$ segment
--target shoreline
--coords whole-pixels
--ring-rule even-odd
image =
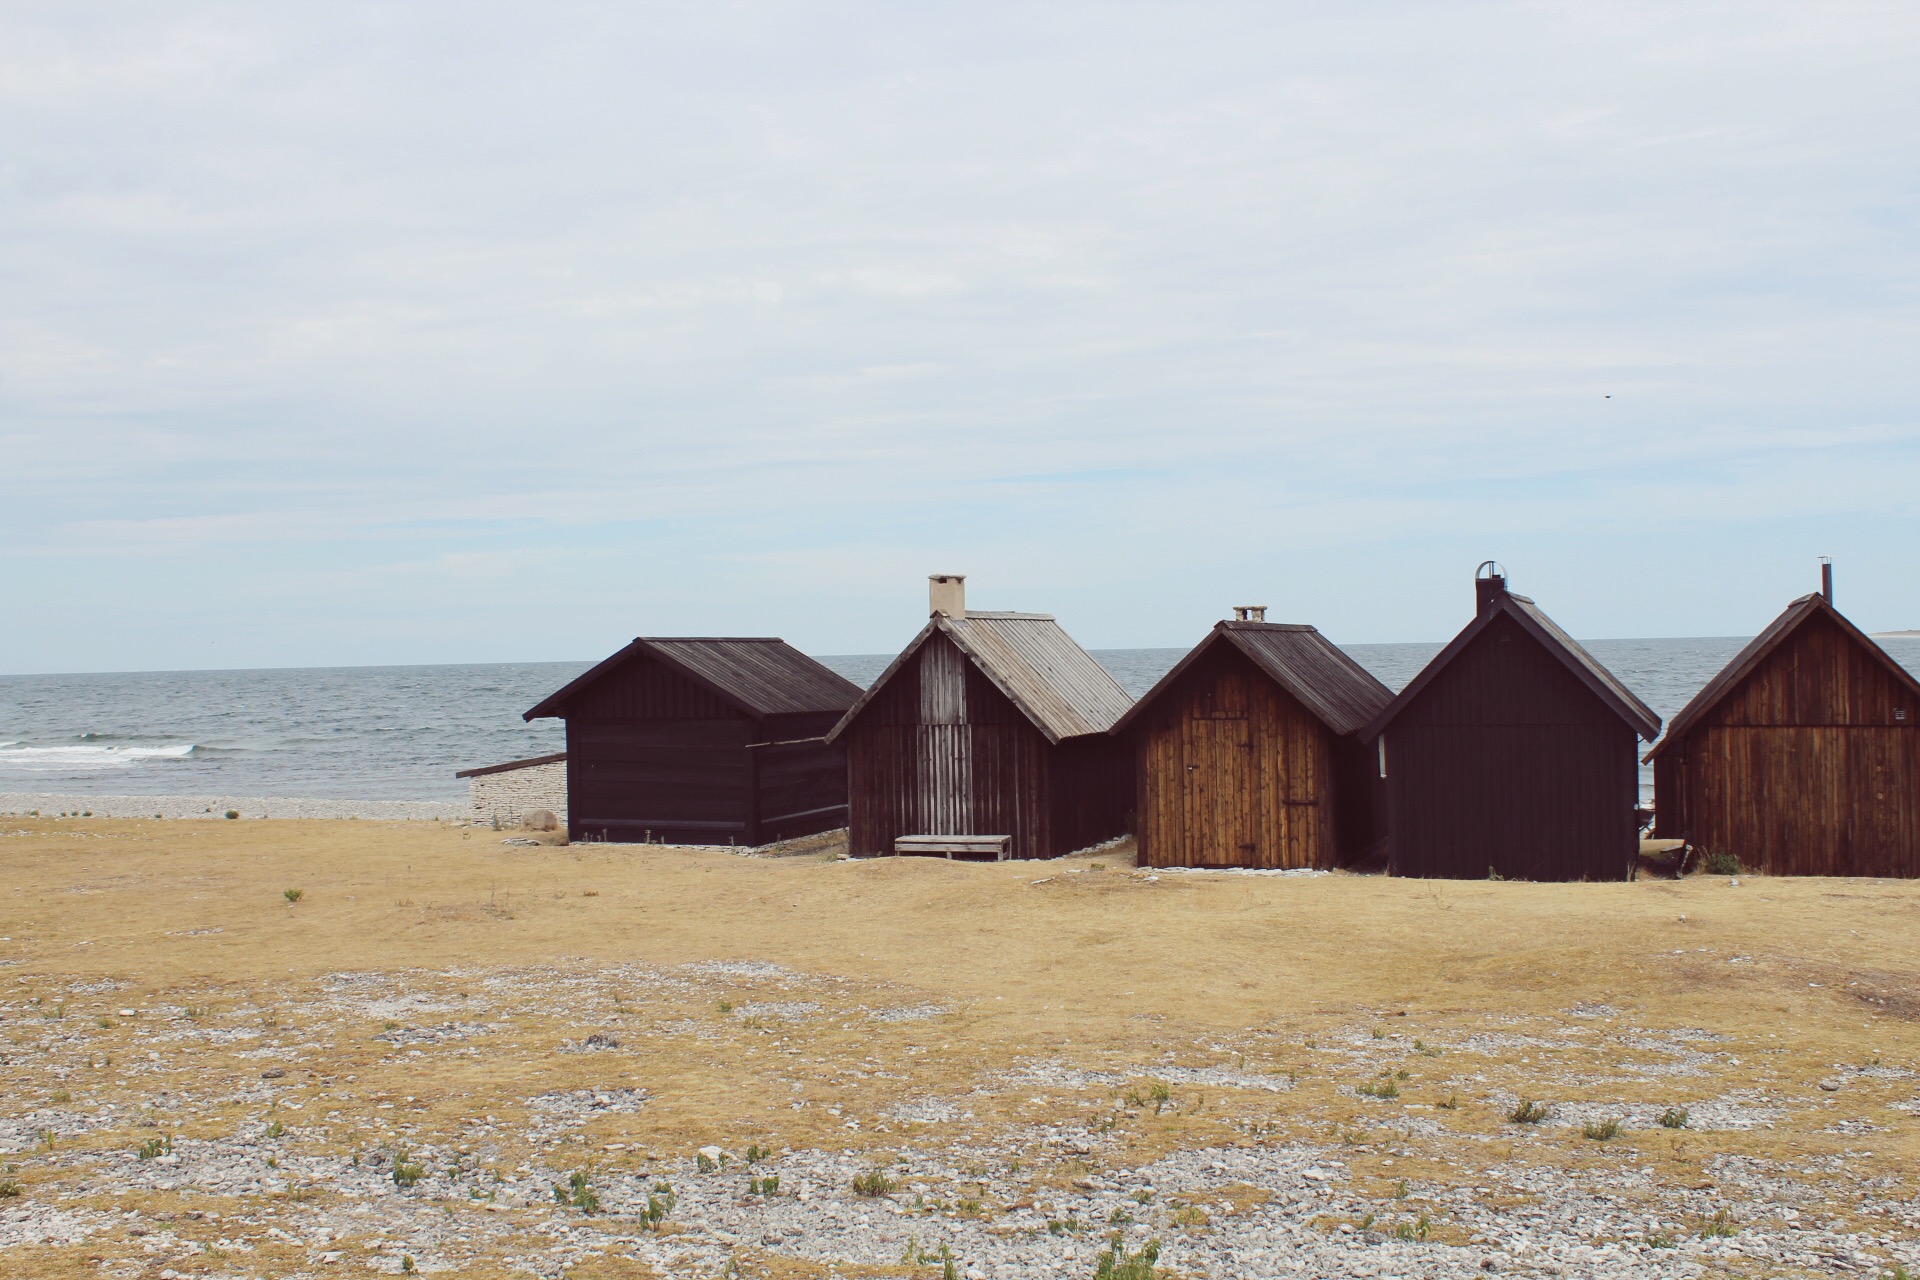
[[[97,795],[81,793],[0,791],[0,816],[16,817],[69,815],[124,819],[223,819],[230,809],[244,819],[357,819],[383,821],[467,821],[472,817],[468,803],[455,801],[393,801],[328,798],[268,797],[215,794],[181,795]]]

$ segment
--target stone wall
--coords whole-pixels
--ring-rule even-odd
[[[561,759],[522,767],[477,774],[469,778],[471,816],[474,821],[516,828],[525,814],[538,809],[552,810],[564,829],[567,822],[566,760]]]

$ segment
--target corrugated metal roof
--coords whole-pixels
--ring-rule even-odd
[[[1875,655],[1896,678],[1920,698],[1920,680],[1828,603],[1819,592],[1797,598],[1719,672],[1672,719],[1663,738],[1644,758],[1651,760],[1673,742],[1684,736],[1693,725],[1760,665],[1762,661],[1806,621],[1824,612],[1862,645]]]
[[[1362,731],[1367,738],[1378,736],[1425,688],[1427,684],[1499,615],[1511,616],[1599,698],[1632,726],[1643,740],[1652,741],[1659,733],[1661,719],[1588,651],[1550,619],[1530,598],[1507,592],[1501,594],[1496,604],[1474,618]]]
[[[752,716],[842,711],[860,697],[859,687],[776,637],[654,638],[641,637],[586,672],[524,714],[525,719],[565,715],[566,704],[580,692],[639,656],[655,658]]]
[[[1121,685],[1062,629],[1050,614],[969,611],[963,619],[936,614],[866,693],[846,713],[827,738],[837,738],[917,650],[936,632],[948,635],[967,657],[1051,741],[1104,733],[1132,706],[1132,700]]]
[[[1122,732],[1195,661],[1217,642],[1231,644],[1335,733],[1351,734],[1362,728],[1392,700],[1392,691],[1309,624],[1223,621],[1133,706],[1114,726],[1113,732]]]

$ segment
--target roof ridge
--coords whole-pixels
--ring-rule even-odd
[[[969,610],[957,620],[949,615],[949,621],[965,621],[971,618],[1017,619],[1057,621],[1056,616],[1051,614],[1021,611]]]

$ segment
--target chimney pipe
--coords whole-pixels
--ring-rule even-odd
[[[1505,596],[1507,579],[1503,567],[1491,559],[1478,566],[1475,577],[1476,617],[1483,616],[1498,606],[1501,599]]]
[[[1821,593],[1827,605],[1832,606],[1834,598],[1833,589],[1832,559],[1828,556],[1819,557],[1821,565]]]
[[[1266,605],[1247,605],[1245,606],[1234,606],[1235,621],[1246,622],[1265,622]]]
[[[966,618],[965,599],[965,574],[935,574],[929,576],[930,615],[944,614],[950,618],[960,620]]]

